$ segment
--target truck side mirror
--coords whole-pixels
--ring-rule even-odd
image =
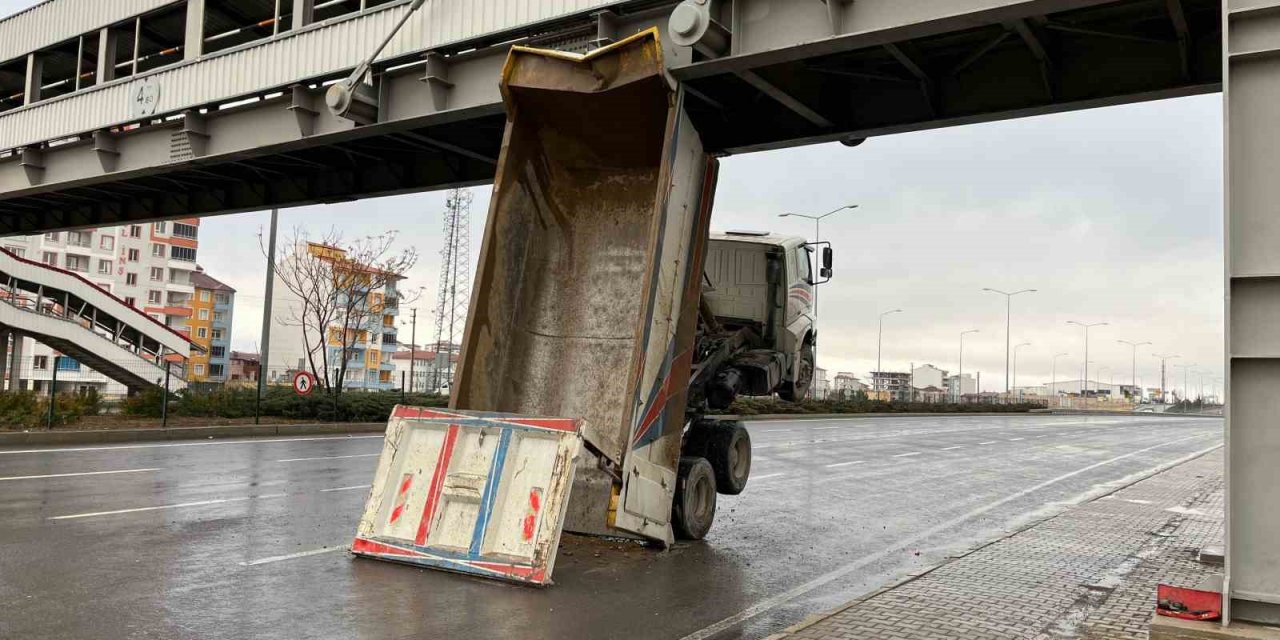
[[[833,266],[833,249],[829,246],[823,248],[822,257],[822,269],[824,277],[829,277],[831,271]]]

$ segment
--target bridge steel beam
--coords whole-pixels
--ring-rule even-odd
[[[1280,484],[1280,397],[1274,391],[1280,384],[1280,335],[1274,330],[1280,312],[1280,184],[1273,171],[1280,159],[1280,130],[1274,110],[1280,102],[1280,3],[1273,0],[1226,0],[1222,22],[1227,54],[1224,61],[1225,178],[1226,336],[1226,405],[1227,505],[1226,586],[1230,594],[1230,618],[1280,624],[1280,513],[1277,489]]]

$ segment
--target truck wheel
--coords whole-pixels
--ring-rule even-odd
[[[711,427],[705,454],[714,471],[717,492],[727,495],[738,495],[745,489],[751,468],[752,452],[750,437],[747,429],[737,422],[722,422]]]
[[[797,379],[791,382],[786,381],[779,387],[778,394],[781,399],[790,402],[797,402],[805,398],[811,385],[815,366],[815,348],[812,341],[806,341],[801,348],[799,369]]]
[[[716,505],[716,489],[714,473],[710,463],[703,457],[681,457],[679,464],[672,515],[672,525],[678,538],[690,540],[702,540],[713,524]]]

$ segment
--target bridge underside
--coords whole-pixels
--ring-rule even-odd
[[[674,46],[663,32],[672,74],[690,90],[687,106],[711,150],[734,153],[838,140],[854,144],[869,136],[1220,90],[1221,82],[1221,4],[1216,0],[1057,1],[1015,3],[1004,9],[833,37],[806,20],[777,14],[753,26],[749,9],[724,20],[736,33],[733,48],[720,57]],[[321,99],[324,77],[293,87],[282,87],[232,106],[218,105],[17,151],[0,160],[0,234],[23,234],[179,216],[223,214],[479,184],[492,180],[504,123],[496,83],[508,43],[446,54],[428,62],[410,60],[378,76],[379,111],[373,123],[361,127],[325,113]],[[581,49],[604,29],[599,18],[586,15],[559,23],[556,34],[522,42],[561,44]],[[620,9],[607,24],[617,38],[651,25],[666,29],[667,13],[647,3],[631,14]],[[770,49],[751,44],[779,32],[801,44]]]

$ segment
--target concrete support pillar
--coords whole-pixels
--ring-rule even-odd
[[[315,0],[292,0],[293,5],[292,14],[292,29],[296,30],[310,24],[314,21],[314,12]]]
[[[39,101],[41,98],[41,87],[43,83],[43,58],[41,54],[37,53],[32,53],[27,55],[27,64],[25,84],[24,88],[25,100],[24,104],[29,105]]]
[[[1274,168],[1280,160],[1280,123],[1274,115],[1280,100],[1280,22],[1259,3],[1246,0],[1223,1],[1225,33],[1225,183],[1226,331],[1226,378],[1227,540],[1225,566],[1230,618],[1280,624],[1280,511],[1277,507],[1277,470],[1280,466],[1280,430],[1275,421],[1280,412],[1280,336],[1273,328],[1280,313],[1280,228],[1276,216],[1276,203],[1280,201],[1280,181],[1275,180]]]
[[[99,41],[99,47],[97,59],[97,84],[105,83],[115,79],[115,73],[117,34],[112,28],[108,27],[100,30]]]
[[[6,387],[6,376],[9,361],[8,356],[8,351],[10,336],[10,331],[0,332],[0,391],[4,391]]]
[[[206,10],[206,0],[187,0],[186,22],[184,44],[184,60],[193,60],[204,54],[204,29]]]
[[[21,334],[14,333],[12,350],[10,364],[10,391],[21,391],[25,389],[25,381],[22,377],[23,373],[22,369],[24,345],[25,339]]]

